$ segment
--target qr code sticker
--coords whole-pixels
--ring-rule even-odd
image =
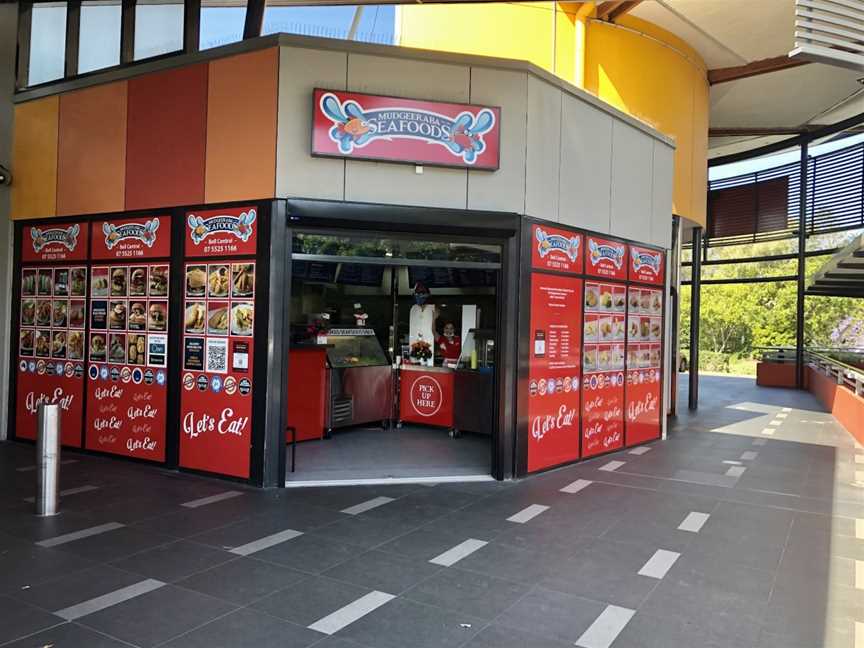
[[[216,339],[208,338],[206,342],[206,354],[205,371],[215,373],[227,373],[228,363],[228,341],[224,339]]]

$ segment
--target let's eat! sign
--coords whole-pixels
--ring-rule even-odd
[[[312,155],[427,165],[493,170],[499,169],[500,145],[500,108],[469,104],[447,103],[323,89],[314,89]]]

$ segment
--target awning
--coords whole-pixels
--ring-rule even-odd
[[[864,297],[864,235],[859,235],[848,245],[834,255],[813,277],[807,284],[806,295]]]

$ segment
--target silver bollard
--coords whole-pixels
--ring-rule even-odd
[[[37,471],[36,514],[40,516],[52,516],[57,514],[59,478],[60,448],[60,409],[58,404],[41,404],[38,409],[37,446]]]

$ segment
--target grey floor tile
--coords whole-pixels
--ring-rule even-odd
[[[484,629],[470,641],[466,644],[466,648],[559,648],[572,647],[573,643],[553,640],[536,635],[492,624]]]
[[[253,558],[238,558],[176,582],[177,586],[212,596],[236,605],[245,606],[276,591],[290,586],[305,578],[305,574],[285,567],[260,561]]]
[[[151,648],[232,611],[235,607],[217,599],[197,593],[168,585],[130,600],[80,618],[77,623],[143,648]]]
[[[541,588],[536,588],[507,611],[497,622],[502,626],[573,644],[606,608],[605,604]]]
[[[260,551],[253,554],[256,559],[279,564],[309,573],[320,573],[357,555],[363,553],[363,549],[346,543],[334,541],[308,534],[305,534],[291,540]]]
[[[357,556],[326,571],[323,575],[335,579],[351,583],[355,585],[396,595],[437,573],[442,568],[424,561],[414,560],[379,551],[371,551]]]
[[[752,639],[738,636],[733,625],[726,629],[713,630],[698,626],[691,622],[657,618],[637,613],[624,628],[613,644],[613,648],[670,648],[674,647],[727,648],[753,648],[754,644]]]
[[[337,610],[368,594],[371,590],[367,588],[328,578],[317,576],[308,578],[254,603],[253,608],[306,627]]]
[[[428,561],[467,539],[473,537],[478,540],[487,540],[489,539],[465,535],[465,533],[449,528],[441,530],[433,526],[421,528],[401,536],[378,547],[379,551],[395,554],[421,561]]]
[[[249,609],[241,609],[220,618],[164,644],[165,648],[305,648],[324,638],[321,634],[300,626],[289,623]]]
[[[0,644],[14,640],[46,629],[64,622],[61,618],[23,602],[8,597],[0,596]]]
[[[64,623],[59,625],[8,644],[4,644],[4,648],[44,648],[49,645],[58,648],[129,648],[130,644],[124,643],[97,632],[74,623]]]
[[[124,527],[112,531],[64,544],[58,547],[62,551],[74,554],[95,561],[108,562],[120,559],[145,550],[170,543],[175,542],[175,538],[128,527]]]
[[[461,570],[455,568],[441,570],[433,576],[419,583],[404,593],[402,597],[421,603],[468,614],[483,619],[492,620],[516,602],[530,590],[529,586]]]
[[[277,533],[290,529],[300,532],[303,530],[290,526],[286,520],[273,516],[259,515],[234,524],[207,531],[189,538],[192,541],[219,549],[229,550]]]
[[[538,552],[521,549],[502,544],[490,543],[462,560],[458,564],[458,568],[494,577],[534,586],[553,573],[561,559],[559,556],[551,556]]]
[[[353,516],[326,526],[317,528],[310,532],[311,535],[368,549],[392,540],[415,529],[420,525],[416,523],[406,523],[398,520],[374,518],[362,515]]]
[[[34,586],[45,581],[56,579],[93,566],[94,562],[57,550],[28,545],[23,547],[17,547],[4,552],[0,552],[0,594],[13,592],[24,586]]]
[[[196,573],[236,558],[235,554],[182,540],[170,544],[162,545],[112,563],[117,568],[141,574],[146,577],[168,582],[174,582]]]
[[[50,612],[55,612],[126,587],[144,580],[142,576],[106,565],[96,565],[90,568],[38,585],[17,591],[13,596]]]

